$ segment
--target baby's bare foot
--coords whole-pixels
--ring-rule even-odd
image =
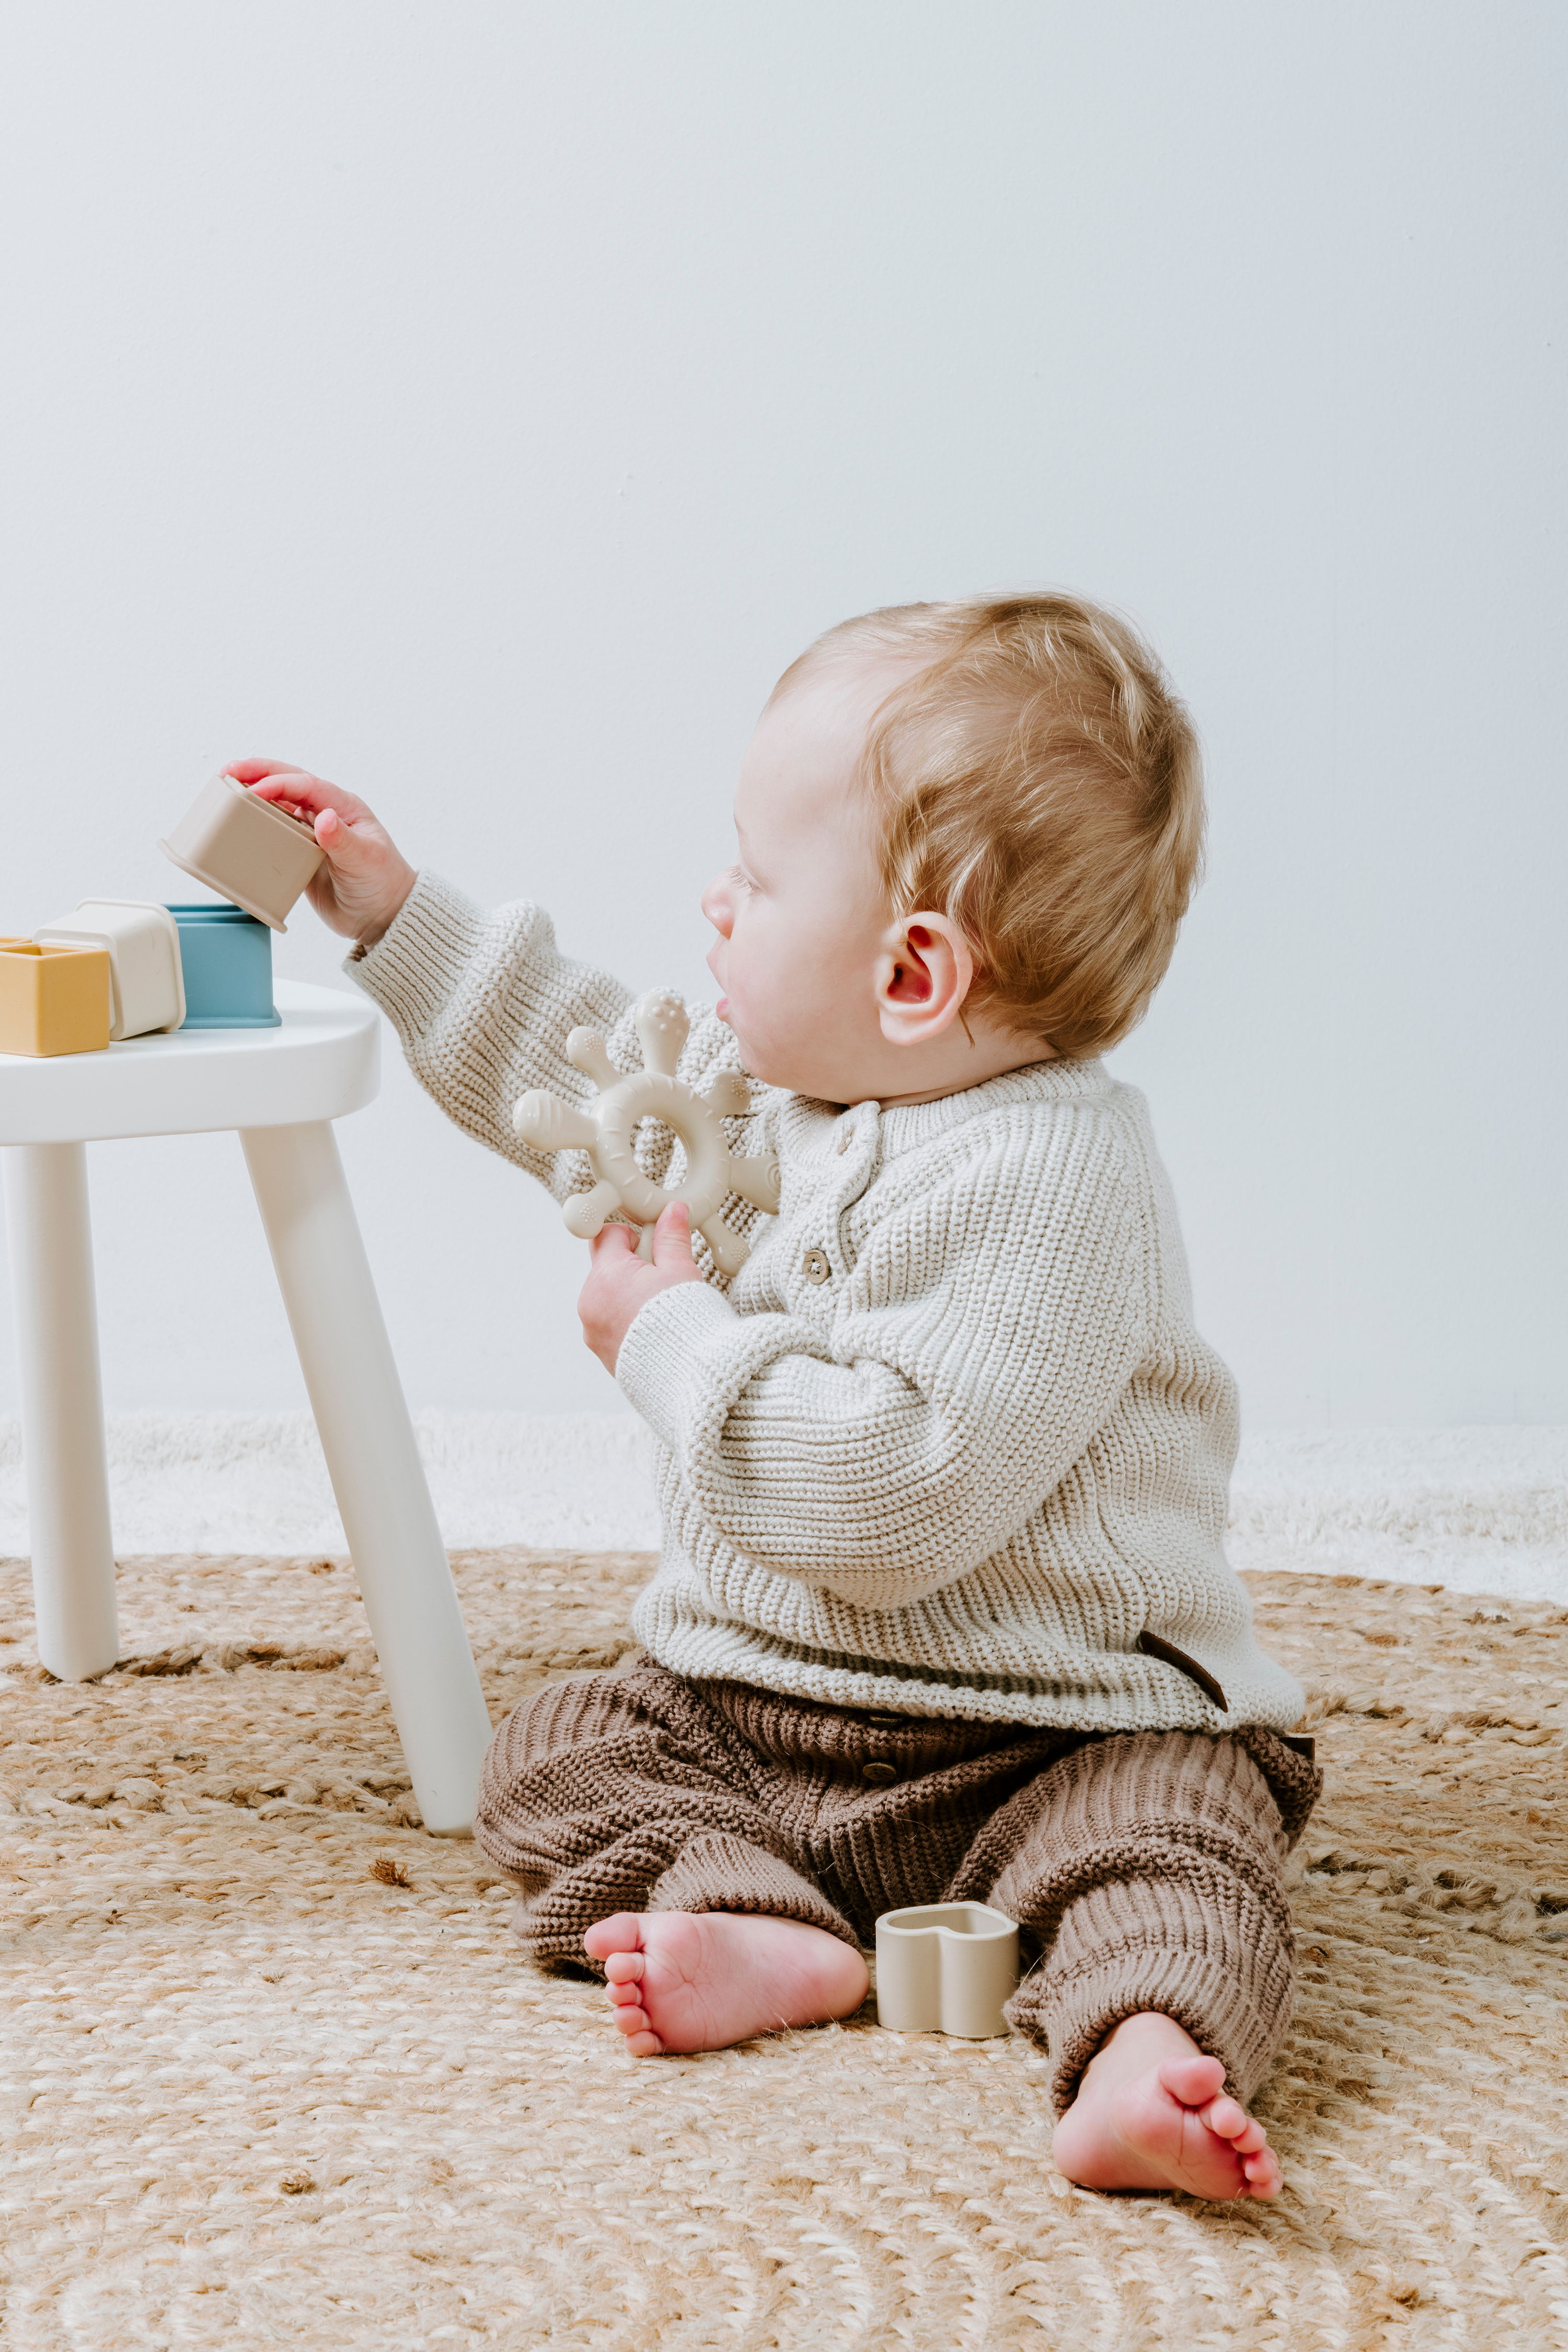
[[[869,1985],[866,1964],[855,1948],[820,1927],[769,1916],[668,1913],[618,1914],[590,1927],[583,1938],[586,1951],[605,1965],[614,2019],[634,2057],[723,2048],[760,2032],[844,2017],[859,2006]]]
[[[1225,2068],[1205,2053],[1173,2019],[1153,2011],[1127,2019],[1108,2036],[1084,2074],[1078,2096],[1054,2131],[1052,2152],[1057,2168],[1079,2185],[1103,2189],[1177,2189],[1205,2199],[1273,2198],[1281,2187],[1281,2170],[1262,2126],[1221,2091]]]

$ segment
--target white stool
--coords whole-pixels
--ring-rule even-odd
[[[0,1130],[18,1343],[38,1655],[52,1674],[70,1681],[103,1673],[118,1657],[118,1630],[84,1144],[97,1139],[238,1129],[414,1789],[428,1829],[456,1834],[470,1827],[489,1726],[474,1662],[330,1121],[369,1103],[379,1086],[379,1018],[370,1003],[319,986],[278,982],[279,1029],[185,1031],[133,1038],[100,1052],[38,1059],[0,1055]]]

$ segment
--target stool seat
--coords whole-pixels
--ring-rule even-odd
[[[364,1108],[379,1087],[379,1015],[368,1001],[324,987],[279,980],[273,992],[282,1020],[280,1027],[184,1030],[137,1036],[112,1044],[104,1051],[43,1057],[0,1055],[0,1146],[79,1141],[258,1127],[333,1118]]]
[[[280,980],[275,988],[280,1027],[167,1032],[114,1043],[105,1050],[43,1058],[0,1055],[0,1141],[16,1314],[39,1659],[62,1680],[101,1675],[120,1654],[84,1147],[89,1140],[233,1129],[239,1134],[411,1778],[427,1828],[444,1833],[468,1831],[490,1725],[330,1121],[372,1101],[379,1085],[379,1015],[366,1001],[335,990]]]

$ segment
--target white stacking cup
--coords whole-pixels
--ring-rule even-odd
[[[40,927],[33,935],[37,943],[105,949],[110,959],[111,1006],[110,1041],[179,1028],[186,1011],[178,928],[168,907],[156,903],[110,899],[87,899],[79,902],[73,914]]]

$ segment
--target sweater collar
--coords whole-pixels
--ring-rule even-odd
[[[1103,1094],[1110,1090],[1112,1081],[1100,1057],[1073,1061],[1058,1060],[1028,1066],[992,1077],[972,1087],[921,1104],[899,1105],[884,1109],[870,1102],[843,1108],[800,1096],[787,1097],[785,1120],[798,1146],[809,1150],[847,1118],[860,1124],[870,1115],[878,1118],[879,1155],[884,1161],[921,1148],[972,1120],[1013,1104],[1044,1104]]]

